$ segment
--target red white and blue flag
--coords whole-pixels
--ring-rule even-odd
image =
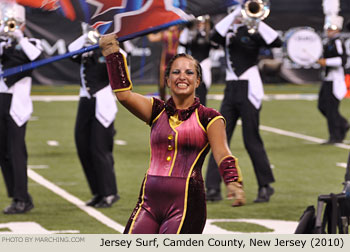
[[[180,5],[176,6],[172,0],[61,0],[60,2],[62,10],[67,17],[71,19],[77,19],[89,23],[92,27],[97,28],[102,34],[116,33],[120,40],[125,40],[157,30],[163,29],[169,26],[189,21],[194,17],[182,11],[181,1],[179,1]]]
[[[41,8],[47,10],[59,10],[63,15],[72,20],[78,20],[89,24],[93,27],[98,29],[102,34],[116,33],[119,41],[123,41],[164,29],[173,25],[187,22],[196,16],[207,14],[213,14],[219,11],[225,11],[228,6],[239,4],[239,0],[6,0],[9,1],[15,1],[19,4],[36,8]],[[80,50],[29,63],[25,65],[4,70],[0,75],[3,77],[12,75],[27,70],[32,69],[59,60],[89,51],[98,48],[98,44]]]
[[[98,29],[102,34],[116,33],[121,41],[129,39],[152,32],[164,29],[170,26],[182,23],[187,22],[197,16],[207,14],[215,14],[226,9],[228,7],[239,3],[239,0],[15,0],[20,4],[49,10],[58,9],[63,15],[71,20],[78,20],[89,24],[93,27]]]

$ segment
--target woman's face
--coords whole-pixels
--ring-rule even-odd
[[[195,89],[199,86],[200,82],[198,75],[196,71],[196,64],[193,60],[183,57],[179,57],[172,64],[167,82],[168,87],[171,89],[173,95],[178,96],[187,96],[194,95]]]

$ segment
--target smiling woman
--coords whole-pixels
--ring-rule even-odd
[[[165,76],[166,82],[171,91],[173,99],[177,99],[178,97],[181,99],[186,99],[188,96],[188,101],[189,105],[192,105],[195,94],[195,89],[200,85],[202,77],[202,70],[200,64],[192,56],[185,54],[179,54],[174,56],[168,65],[165,72]]]
[[[151,126],[151,157],[150,164],[143,182],[138,202],[131,215],[125,229],[124,233],[202,233],[206,220],[206,206],[204,185],[201,170],[206,155],[211,147],[212,151],[228,190],[228,197],[236,197],[233,206],[245,205],[245,196],[242,186],[242,178],[236,158],[232,155],[226,141],[225,126],[225,119],[215,110],[201,105],[195,95],[195,89],[199,86],[201,79],[201,70],[197,61],[189,55],[181,54],[174,56],[167,66],[165,80],[171,91],[171,98],[165,102],[159,99],[146,97],[132,91],[132,85],[127,68],[125,57],[119,51],[119,45],[114,34],[100,37],[100,46],[105,57],[111,86],[121,104],[137,117]]]

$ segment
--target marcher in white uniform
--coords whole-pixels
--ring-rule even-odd
[[[29,211],[34,207],[32,198],[28,192],[27,161],[28,157],[25,140],[26,126],[27,122],[30,117],[33,110],[32,102],[30,97],[31,85],[32,84],[31,71],[26,71],[0,79],[0,164],[9,197],[12,198],[12,203],[4,209],[4,214],[21,214]],[[38,58],[42,51],[39,40],[25,37],[23,33],[25,26],[25,7],[12,3],[5,2],[0,4],[1,20],[8,18],[12,18],[16,22],[11,24],[3,22],[0,28],[0,55],[1,69],[6,69],[28,63]]]
[[[220,44],[224,47],[226,56],[226,86],[220,112],[226,118],[226,131],[228,142],[230,142],[235,127],[239,118],[241,117],[244,142],[246,148],[252,161],[258,184],[258,195],[254,202],[267,202],[275,190],[269,184],[275,181],[259,130],[259,118],[262,99],[264,94],[263,85],[257,65],[258,61],[259,51],[261,47],[282,47],[282,42],[278,35],[278,33],[265,23],[260,21],[256,32],[250,33],[247,26],[242,23],[241,8],[239,5],[234,11],[229,14],[216,25],[214,34],[212,40]],[[221,200],[220,184],[221,178],[212,155],[209,161],[206,178],[207,199],[212,201]]]
[[[333,16],[326,16],[324,29],[325,29],[328,39],[327,43],[324,46],[323,58],[319,59],[318,62],[324,69],[324,77],[319,94],[318,104],[318,108],[327,120],[329,135],[329,139],[323,144],[331,144],[340,143],[343,141],[350,126],[347,120],[340,114],[339,109],[340,102],[346,94],[347,90],[345,82],[344,68],[347,58],[344,45],[339,36],[343,23],[343,18],[340,16]]]
[[[117,111],[116,101],[109,84],[108,74],[105,62],[105,59],[101,53],[100,48],[80,55],[73,56],[73,60],[80,64],[80,76],[81,82],[80,97],[75,127],[75,141],[79,158],[88,182],[93,198],[86,203],[86,205],[99,208],[111,207],[119,198],[117,187],[116,177],[114,169],[114,159],[113,155],[114,137],[116,133],[114,126],[114,122]],[[83,35],[78,38],[69,45],[69,51],[75,51],[93,44],[97,43],[99,34],[95,31],[89,28],[88,25],[83,23]]]

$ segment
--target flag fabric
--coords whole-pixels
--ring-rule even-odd
[[[19,4],[24,6],[28,6],[34,8],[42,8],[46,10],[55,10],[59,8],[59,0],[14,0]]]
[[[37,8],[43,8],[47,10],[53,10],[58,9],[63,15],[71,20],[78,20],[89,24],[94,28],[98,29],[102,34],[116,33],[120,41],[122,41],[153,32],[164,29],[170,26],[190,21],[196,16],[207,14],[215,14],[226,11],[227,7],[238,4],[243,0],[15,0],[20,4]]]
[[[79,20],[88,23],[94,28],[105,34],[116,33],[120,41],[132,38],[169,27],[173,25],[186,22],[194,18],[192,16],[183,11],[185,1],[181,0],[176,1],[170,0],[60,0],[61,10],[66,17],[72,20]]]
[[[119,41],[123,41],[164,29],[173,25],[187,22],[200,15],[217,13],[217,10],[226,11],[226,8],[232,5],[239,4],[241,0],[12,0],[22,5],[49,10],[58,10],[69,19],[82,21],[87,23],[99,30],[101,34],[116,33]],[[3,77],[34,68],[65,58],[82,53],[83,51],[64,54],[60,56],[29,63],[25,65],[4,70],[0,75]],[[92,50],[98,48],[98,44],[84,49],[84,52]]]

